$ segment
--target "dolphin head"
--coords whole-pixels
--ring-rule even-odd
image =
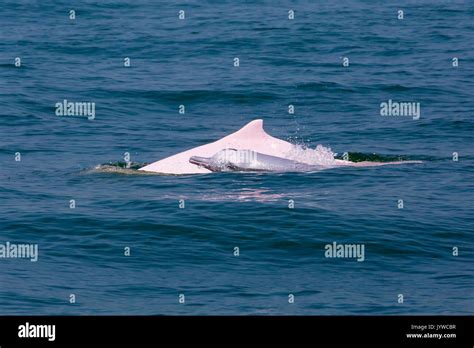
[[[203,167],[212,171],[217,171],[212,169],[216,168],[215,167],[212,157],[190,156],[192,157],[189,158],[189,162],[198,166]]]
[[[239,163],[239,151],[235,149],[227,148],[229,149],[224,149],[218,152],[211,157],[206,157],[194,156],[190,157],[189,162],[196,165],[200,166],[215,172],[222,171],[228,171],[235,170]]]

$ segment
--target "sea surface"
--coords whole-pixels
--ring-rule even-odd
[[[470,1],[157,1],[145,0],[65,1],[1,0],[0,13],[0,243],[38,244],[38,261],[0,257],[0,315],[83,315],[87,314],[190,315],[325,315],[474,314],[474,3]],[[195,175],[140,175],[135,168],[232,133],[254,119],[263,119],[267,133],[313,150],[319,143],[340,155],[346,152],[368,156],[422,160],[421,164],[360,168],[340,168],[311,173],[218,173]],[[420,103],[421,118],[380,115],[380,103],[391,101]],[[66,101],[95,103],[95,118],[56,115],[56,103]],[[364,244],[364,260],[325,257],[326,244]],[[130,154],[132,169],[123,170],[125,152]],[[130,58],[130,67],[124,66],[124,58]]]

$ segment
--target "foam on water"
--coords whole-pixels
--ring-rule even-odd
[[[314,150],[305,146],[299,145],[294,145],[291,150],[287,153],[285,157],[292,160],[299,162],[315,165],[331,165],[335,163],[335,155],[330,148],[319,144]]]

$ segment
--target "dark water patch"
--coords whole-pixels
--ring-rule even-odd
[[[371,153],[353,152],[348,152],[345,154],[338,154],[334,157],[337,159],[346,159],[352,162],[361,162],[365,161],[374,162],[386,162],[409,161],[428,161],[437,160],[434,158],[429,156],[397,155],[391,155]]]
[[[129,162],[110,162],[103,164],[97,166],[92,169],[92,172],[97,173],[123,174],[132,175],[149,175],[154,173],[137,170],[147,165],[147,163]]]
[[[320,91],[330,91],[335,93],[339,92],[342,93],[353,92],[357,91],[353,88],[346,85],[344,85],[334,82],[322,81],[320,82],[313,82],[298,84],[295,87],[300,90],[305,91],[305,90],[317,92]]]

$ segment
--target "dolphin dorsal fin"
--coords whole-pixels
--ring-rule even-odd
[[[245,137],[250,138],[262,136],[266,136],[267,135],[263,128],[263,121],[262,119],[258,119],[250,122],[232,135],[237,135],[240,137]]]

